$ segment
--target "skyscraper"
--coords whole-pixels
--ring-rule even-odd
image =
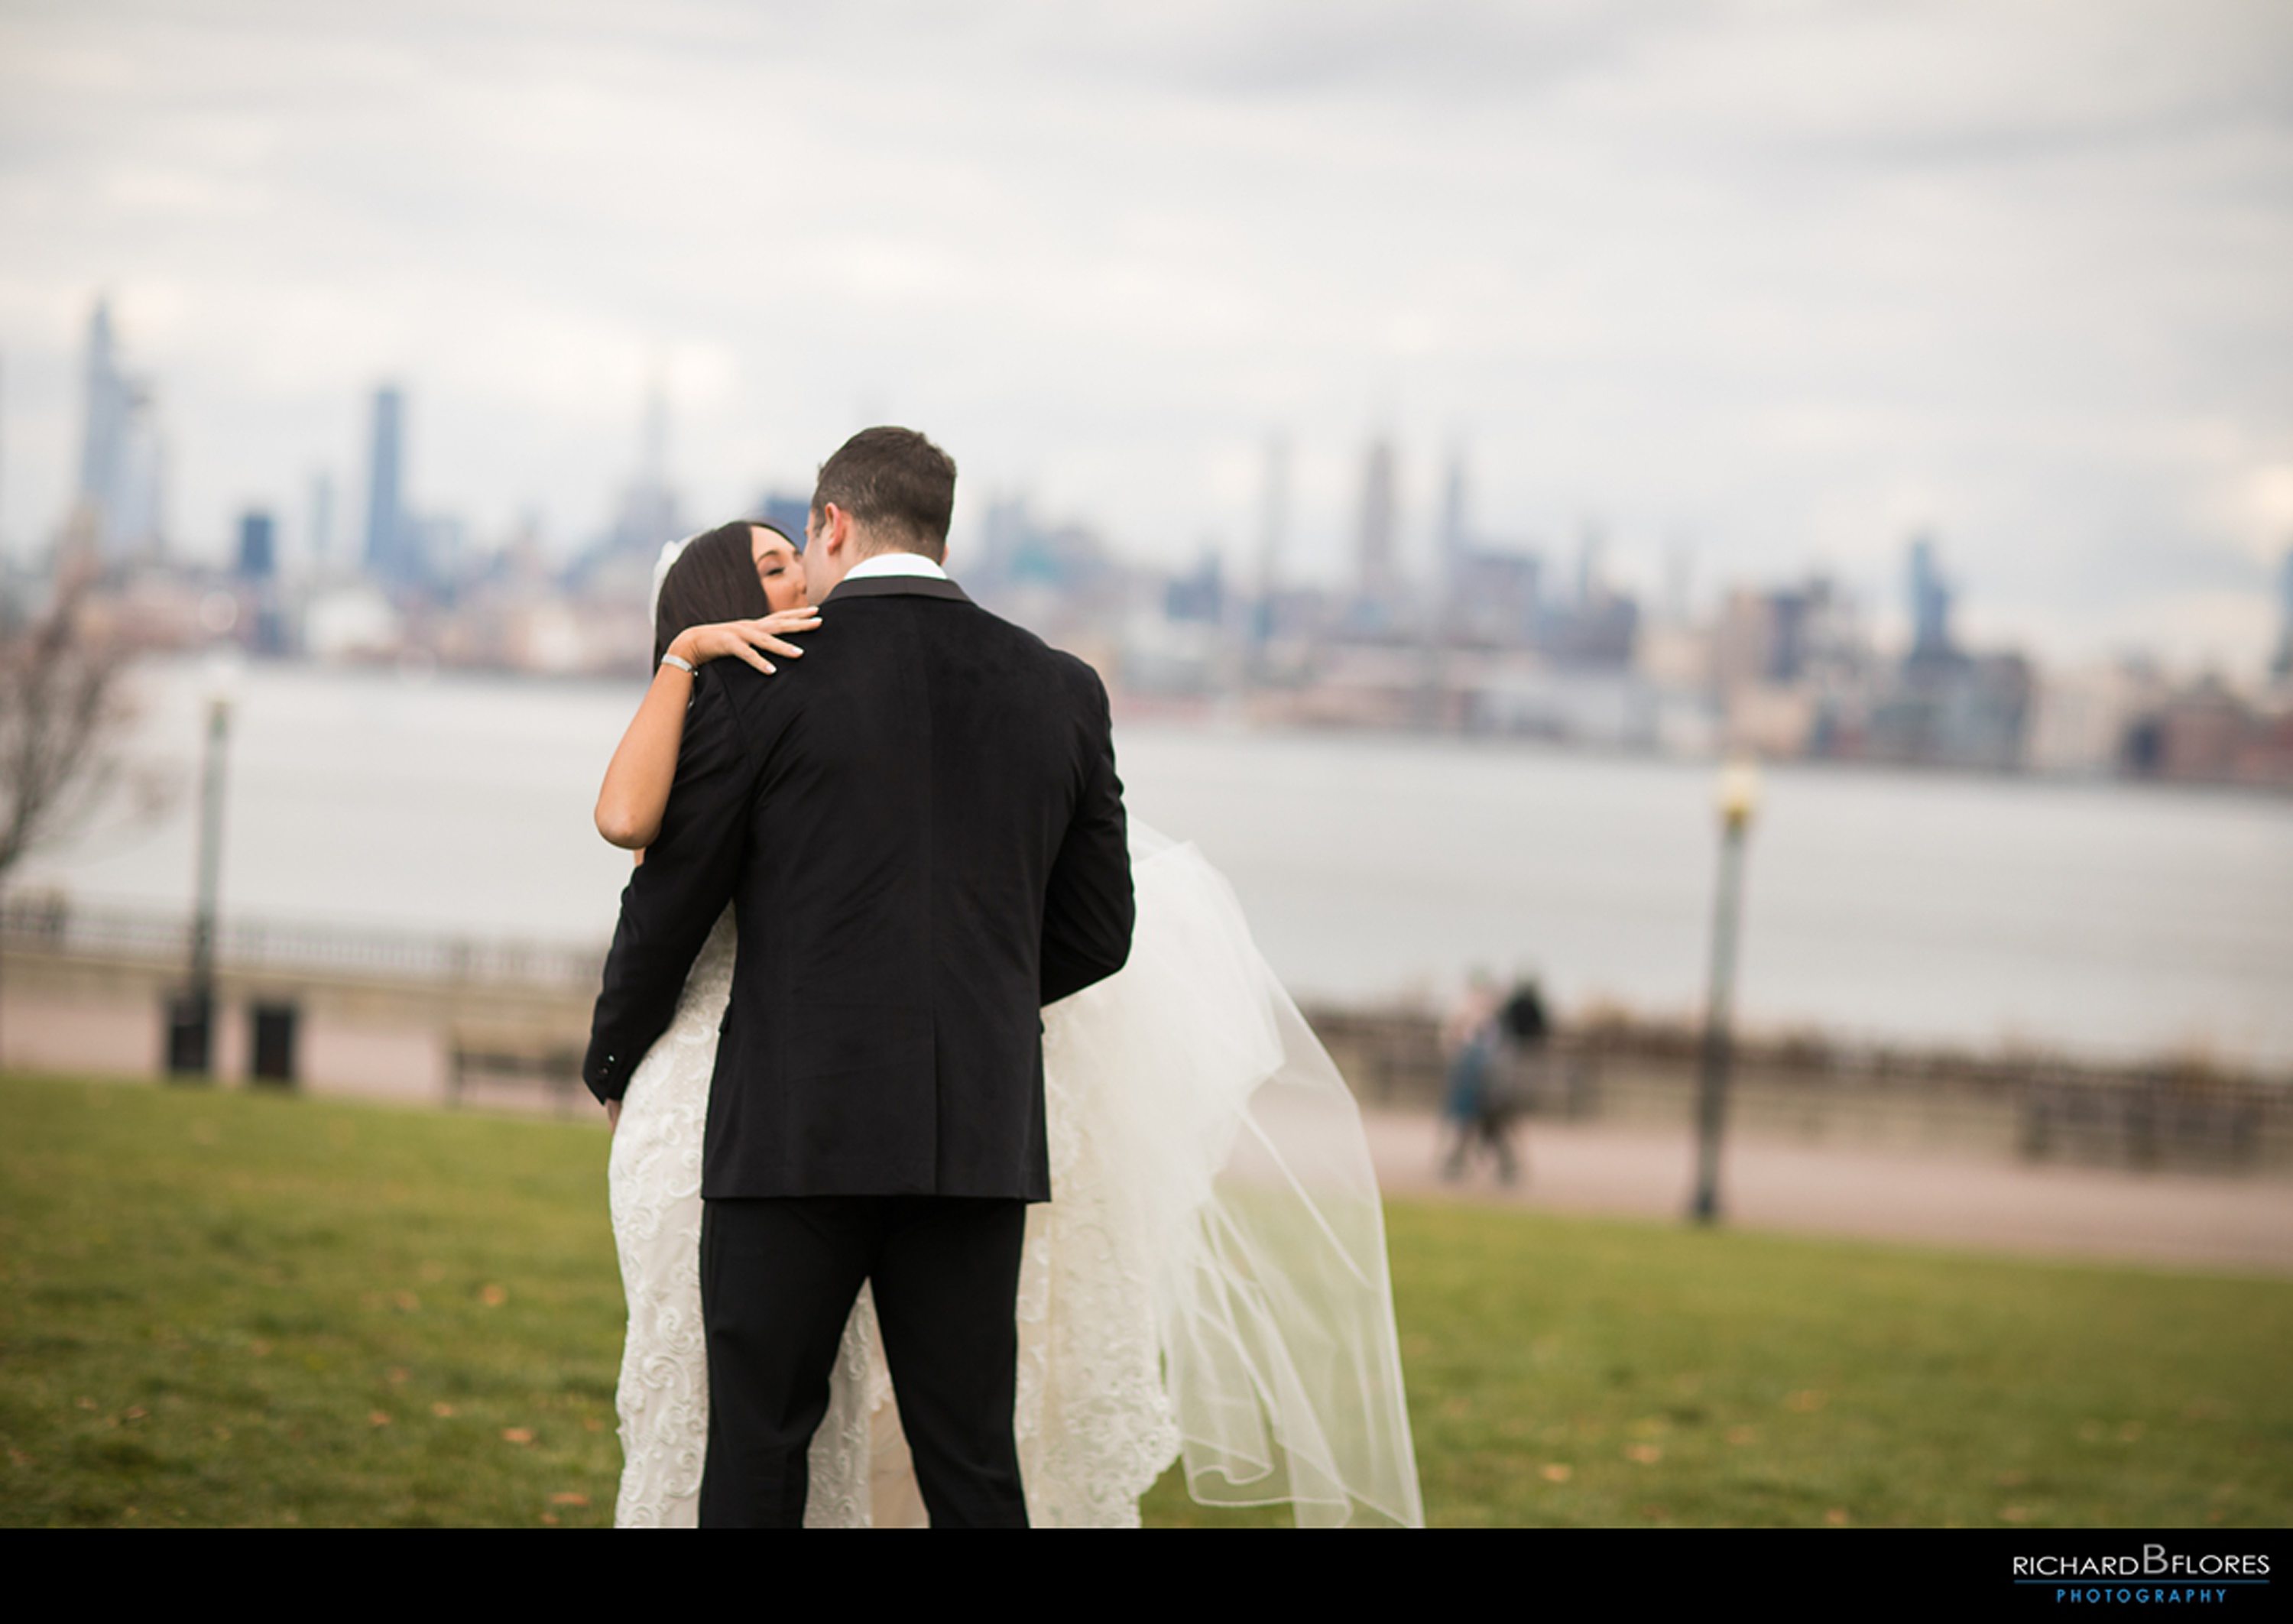
[[[271,513],[263,510],[250,510],[241,515],[235,573],[249,581],[267,580],[275,574],[275,525]]]
[[[1909,551],[1909,604],[1913,634],[1911,658],[1925,662],[1946,658],[1953,652],[1949,626],[1952,591],[1939,571],[1933,538],[1923,534],[1914,539]]]
[[[115,335],[107,300],[99,297],[90,319],[84,369],[84,411],[82,444],[77,497],[97,513],[99,531],[107,534],[121,504],[126,472],[126,442],[132,392],[118,366]]]
[[[2281,624],[2278,647],[2271,667],[2272,675],[2281,680],[2293,680],[2293,547],[2289,547],[2282,562],[2280,584]]]
[[[369,461],[369,487],[364,556],[366,570],[376,578],[394,585],[409,584],[417,574],[411,554],[414,537],[404,510],[402,486],[403,396],[399,387],[385,384],[374,394]]]
[[[611,549],[651,557],[662,544],[685,533],[679,505],[668,481],[668,403],[665,379],[657,372],[650,384],[641,414],[639,456],[636,474],[623,494],[608,543]],[[794,535],[801,540],[800,529]]]
[[[1389,602],[1395,590],[1396,498],[1394,448],[1390,440],[1381,437],[1366,449],[1358,537],[1359,591],[1365,601]]]
[[[331,475],[323,471],[313,473],[310,482],[304,551],[305,569],[322,574],[333,566],[334,489]]]
[[[1260,517],[1258,595],[1262,609],[1259,634],[1262,639],[1272,629],[1267,619],[1273,598],[1280,588],[1281,556],[1287,522],[1289,450],[1287,439],[1277,432],[1267,440]]]
[[[92,544],[107,563],[154,553],[158,548],[163,515],[164,453],[150,386],[125,374],[107,299],[99,298],[90,317],[83,376],[84,410],[80,459],[73,506],[73,530]]]
[[[1446,478],[1438,537],[1441,594],[1447,605],[1454,606],[1465,592],[1470,546],[1467,515],[1467,475],[1463,453],[1461,448],[1452,455]]]

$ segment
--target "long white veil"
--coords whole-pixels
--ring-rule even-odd
[[[669,570],[690,542],[697,537],[697,532],[685,537],[663,543],[652,570],[647,612],[648,637],[653,620],[657,618],[661,593]]]
[[[1166,1398],[1174,1412],[1188,1490],[1198,1502],[1234,1507],[1291,1502],[1300,1526],[1424,1523],[1396,1334],[1379,1193],[1357,1108],[1341,1076],[1257,949],[1232,888],[1194,845],[1172,841],[1133,821],[1132,847],[1138,925],[1125,970],[1047,1011],[1047,1061],[1088,1095],[1074,1102],[1121,1151],[1098,1162],[1114,1230],[1144,1238]]]
[[[1256,947],[1234,891],[1193,844],[1175,842],[1133,819],[1130,828],[1138,925],[1124,970],[1043,1012],[1054,1201],[1032,1208],[1020,1303],[1021,1365],[1017,1423],[1032,1514],[1039,1523],[1137,1523],[1137,1499],[1177,1457],[1198,1503],[1239,1507],[1291,1503],[1300,1526],[1424,1525],[1399,1358],[1379,1192],[1358,1111],[1346,1082]],[[828,1420],[814,1442],[814,1521],[920,1524],[922,1519],[868,1292],[863,1291],[839,1355]],[[652,610],[666,577],[692,537],[664,544],[652,572]]]

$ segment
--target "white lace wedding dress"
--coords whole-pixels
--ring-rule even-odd
[[[1030,1519],[1037,1526],[1138,1526],[1139,1496],[1177,1459],[1196,1499],[1228,1505],[1293,1503],[1300,1523],[1422,1523],[1387,1273],[1381,1214],[1359,1119],[1344,1083],[1252,945],[1237,901],[1200,852],[1133,825],[1138,923],[1130,962],[1119,974],[1045,1011],[1044,1053],[1052,1202],[1030,1207],[1018,1300],[1020,1361],[1015,1423]],[[735,934],[728,910],[695,962],[671,1025],[633,1073],[610,1155],[611,1209],[630,1316],[617,1399],[625,1464],[614,1519],[621,1526],[693,1526],[705,1452],[708,1394],[698,1281],[701,1141],[718,1026],[730,993]],[[812,1446],[807,1526],[921,1526],[925,1523],[865,1289],[846,1329],[827,1416]]]

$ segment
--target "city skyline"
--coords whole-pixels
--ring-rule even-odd
[[[408,501],[497,537],[537,507],[562,553],[604,530],[638,475],[641,414],[657,376],[677,425],[668,481],[696,518],[793,483],[862,420],[913,419],[957,452],[967,525],[1015,491],[1175,568],[1213,541],[1238,570],[1263,548],[1267,436],[1289,443],[1280,534],[1285,574],[1334,584],[1356,566],[1364,445],[1394,442],[1398,556],[1430,582],[1447,470],[1462,446],[1476,535],[1566,557],[1597,521],[1618,577],[1653,602],[1672,554],[1689,554],[1697,597],[1823,566],[1892,616],[1905,539],[1932,530],[1978,636],[2074,657],[2131,646],[2257,669],[2278,636],[2277,569],[2293,529],[2293,315],[2272,273],[2293,256],[2287,20],[2263,7],[2029,9],[1753,14],[1722,5],[1626,21],[1593,12],[1178,11],[1151,21],[1088,12],[1052,26],[990,9],[964,34],[693,6],[646,14],[496,8],[466,44],[440,12],[308,25],[289,12],[19,10],[0,24],[0,218],[21,248],[1,279],[0,532],[20,556],[51,538],[71,496],[86,311],[109,289],[129,369],[157,387],[175,536],[220,562],[247,506],[299,520],[314,475],[331,482],[337,555],[362,545],[369,402],[385,380],[408,392]]]

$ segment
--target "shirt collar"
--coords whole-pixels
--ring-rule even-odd
[[[941,580],[950,579],[939,563],[920,553],[902,552],[874,553],[863,559],[847,570],[843,579],[851,580],[884,577],[920,577]]]

